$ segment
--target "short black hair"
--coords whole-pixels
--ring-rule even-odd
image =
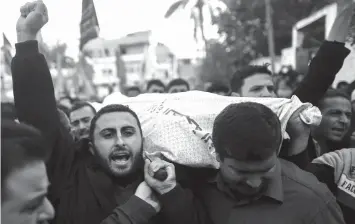
[[[281,128],[281,124],[279,119],[273,111],[264,105],[252,102],[246,102],[244,103],[232,104],[226,107],[216,118],[214,122],[212,137],[215,148],[221,159],[227,157],[231,157],[240,161],[259,161],[269,158],[272,154],[278,150],[282,141]]]
[[[157,79],[153,79],[153,80],[148,81],[147,86],[147,92],[151,86],[156,85],[165,89],[165,86],[162,81]]]
[[[2,189],[4,188],[7,177],[14,171],[20,169],[32,162],[39,161],[47,161],[49,154],[49,149],[46,148],[46,144],[42,135],[40,131],[28,125],[18,123],[14,121],[7,119],[1,120],[1,179],[2,197],[2,201],[4,200],[4,196],[6,196],[6,189]]]
[[[350,95],[349,95],[346,93],[342,91],[334,89],[328,89],[326,93],[325,93],[323,97],[317,104],[318,107],[321,108],[322,108],[323,104],[326,99],[332,98],[339,97],[343,98],[347,100],[351,103],[351,99]]]
[[[232,78],[231,81],[231,89],[234,93],[235,92],[239,93],[241,89],[244,84],[244,80],[247,78],[252,76],[258,73],[266,74],[272,76],[272,72],[268,69],[268,65],[259,66],[257,65],[248,65],[235,73]]]
[[[67,107],[59,104],[58,106],[57,104],[57,109],[59,109],[63,112],[69,117],[70,113],[70,109]]]
[[[137,86],[131,86],[133,87],[128,87],[126,90],[126,92],[131,91],[139,91],[137,92],[141,93],[141,91],[139,87]]]
[[[206,92],[211,92],[209,93],[218,92],[222,92],[229,93],[229,91],[230,91],[228,86],[222,83],[219,83],[215,82],[210,85],[212,86],[209,86],[206,90]]]
[[[340,81],[337,85],[337,89],[341,88],[339,87],[346,85],[344,86],[349,86],[350,84],[348,82],[344,81]]]
[[[136,113],[127,106],[119,104],[111,104],[113,105],[108,105],[99,110],[98,112],[91,121],[90,130],[90,139],[93,143],[94,141],[94,131],[96,127],[96,123],[99,118],[103,115],[108,113],[117,112],[127,112],[131,114],[136,120],[140,130],[140,132],[143,138],[143,135],[140,121]]]
[[[186,80],[179,78],[175,79],[174,79],[169,82],[167,86],[167,90],[169,91],[173,86],[181,85],[185,85],[187,88],[187,90],[191,90],[190,89],[189,83]]]
[[[70,112],[71,114],[74,111],[78,110],[85,107],[90,107],[94,114],[96,114],[97,113],[95,108],[89,103],[84,101],[78,101],[80,102],[76,102],[71,109]]]

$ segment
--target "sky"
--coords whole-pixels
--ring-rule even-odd
[[[178,0],[94,0],[94,2],[100,26],[100,37],[107,39],[112,39],[119,38],[129,33],[139,31],[151,29],[155,30],[158,37],[164,39],[176,47],[177,49],[183,42],[186,49],[191,48],[192,32],[191,21],[187,14],[183,14],[168,21],[164,20],[164,15],[169,6]],[[47,6],[49,14],[49,21],[42,30],[43,39],[49,46],[53,46],[58,42],[64,42],[68,44],[67,55],[76,58],[78,54],[78,47],[80,35],[79,31],[79,27],[81,16],[81,0],[43,0]],[[19,11],[20,7],[26,3],[26,0],[4,0],[1,4],[0,9],[0,31],[5,33],[13,46],[16,42],[16,22],[20,14]],[[1,39],[0,46],[4,40]]]

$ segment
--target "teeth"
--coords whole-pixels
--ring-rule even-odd
[[[116,161],[117,160],[122,160],[126,161],[130,158],[129,157],[128,155],[116,155],[115,157],[114,155],[112,159]]]

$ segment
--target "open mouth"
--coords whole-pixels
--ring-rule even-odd
[[[341,134],[345,132],[345,129],[343,128],[333,128],[332,130],[337,133],[340,133]]]
[[[130,154],[127,152],[116,152],[111,155],[111,160],[117,164],[126,164],[130,158]]]

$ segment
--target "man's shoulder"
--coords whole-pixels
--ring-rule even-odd
[[[303,170],[294,164],[286,160],[280,159],[282,170],[282,177],[284,188],[286,193],[290,191],[299,199],[305,201],[312,201],[313,206],[316,203],[320,205],[329,203],[330,200],[335,200],[335,198],[326,185],[318,181],[318,180],[313,174]]]

